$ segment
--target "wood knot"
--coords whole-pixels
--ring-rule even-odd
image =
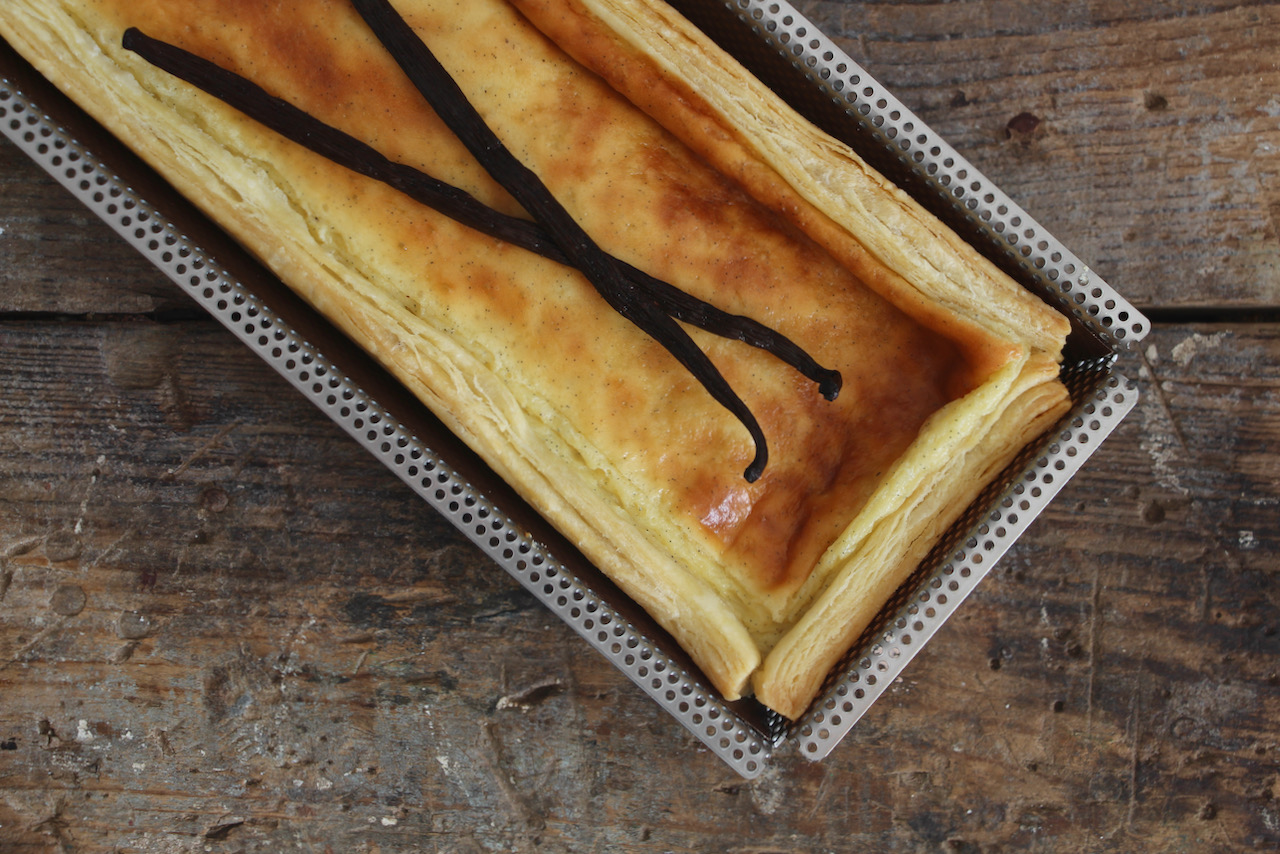
[[[198,501],[200,509],[213,513],[220,513],[229,507],[230,497],[225,490],[217,486],[209,486],[199,494]]]
[[[120,615],[117,624],[117,634],[120,639],[127,640],[138,640],[147,637],[151,632],[153,627],[151,619],[144,614],[137,612],[125,612]]]
[[[80,586],[74,585],[62,585],[57,588],[51,598],[49,607],[56,613],[63,616],[74,616],[80,613],[85,607],[87,600],[86,594]]]
[[[1016,115],[1007,122],[1005,132],[1008,140],[1028,145],[1038,137],[1042,121],[1039,117],[1029,112],[1024,111]]]
[[[1159,502],[1153,500],[1144,505],[1141,515],[1144,521],[1150,524],[1157,524],[1164,521],[1166,514],[1164,506]]]

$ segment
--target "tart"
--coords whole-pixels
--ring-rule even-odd
[[[1069,401],[1057,374],[1069,322],[998,269],[845,146],[813,126],[660,0],[394,0],[394,17],[442,67],[466,104],[614,270],[637,271],[661,284],[641,315],[600,281],[551,226],[548,253],[460,217],[238,108],[229,96],[188,81],[139,47],[162,44],[237,76],[377,160],[442,182],[500,221],[542,229],[551,218],[485,162],[440,106],[433,106],[359,1],[281,0],[270,4],[203,0],[8,0],[0,35],[396,377],[674,637],[726,699],[749,695],[790,719],[804,712],[830,670],[943,533],[1025,445],[1063,416]],[[799,347],[809,371],[744,335],[688,320],[684,299]],[[655,332],[676,325],[680,348]],[[690,367],[707,364],[719,385]]]

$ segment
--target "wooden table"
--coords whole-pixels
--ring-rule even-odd
[[[1155,321],[1149,337],[1120,358],[1120,370],[1143,384],[1140,405],[829,759],[817,765],[784,751],[755,782],[737,777],[255,358],[6,143],[0,153],[0,851],[735,851],[1234,851],[1280,847],[1280,210],[1280,5],[1164,2],[886,4],[806,0],[802,10]]]

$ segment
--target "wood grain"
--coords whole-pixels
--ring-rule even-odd
[[[758,781],[739,779],[323,417],[7,144],[0,144],[0,852],[334,851],[1227,852],[1280,848],[1280,587],[1280,346],[1276,166],[1276,5],[1078,2],[1049,7],[971,0],[958,3],[805,3],[801,6],[1004,188],[1161,323],[1119,366],[1143,386],[1139,406],[829,759],[816,765],[785,751]],[[1021,138],[1007,135],[1009,121],[1025,111],[1040,121]]]
[[[796,6],[1053,233],[1141,307],[1274,307],[1280,297],[1280,9],[1275,3],[1101,2],[1042,5],[1008,2],[898,3],[810,2]]]
[[[192,306],[159,271],[138,266],[136,252],[101,223],[70,194],[60,191],[51,179],[38,179],[27,156],[6,141],[0,148],[0,208],[4,213],[3,231],[0,235],[0,308],[7,312],[32,312],[78,314],[153,312]]]
[[[0,513],[4,628],[0,643],[0,795],[6,827],[28,828],[35,851],[59,838],[72,850],[173,850],[182,840],[329,844],[336,852],[435,839],[455,851],[471,836],[481,850],[609,850],[698,850],[711,834],[741,850],[804,850],[849,839],[893,851],[962,842],[979,850],[1101,850],[1158,833],[1233,847],[1275,842],[1272,806],[1278,689],[1275,444],[1280,438],[1280,334],[1251,326],[1156,329],[1147,354],[1153,392],[831,758],[819,766],[786,754],[761,781],[741,782],[376,464],[211,323],[121,320],[108,324],[27,321],[0,326],[0,348],[25,368],[6,378]],[[163,372],[120,367],[119,351],[165,354]],[[1232,381],[1243,360],[1264,368],[1245,391]]]

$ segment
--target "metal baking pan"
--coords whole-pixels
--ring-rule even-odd
[[[418,401],[128,151],[63,97],[0,41],[0,130],[440,513],[731,767],[748,779],[762,774],[774,754],[789,748],[816,762],[828,754],[1137,402],[1137,389],[1112,371],[1116,350],[1146,335],[1146,319],[783,0],[729,0],[723,4],[675,0],[675,5],[810,119],[846,142],[1013,276],[1073,319],[1063,372],[1076,405],[1062,423],[1023,454],[974,504],[901,588],[828,680],[805,716],[792,723],[750,699],[725,703],[671,638],[439,423]]]

